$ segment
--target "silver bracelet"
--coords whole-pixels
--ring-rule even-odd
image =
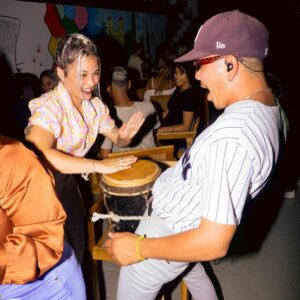
[[[87,166],[86,172],[82,173],[81,176],[85,181],[89,181],[89,172],[90,174],[89,169]],[[86,161],[86,158],[83,159]]]

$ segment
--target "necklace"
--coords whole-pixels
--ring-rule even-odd
[[[265,92],[270,92],[273,90],[270,88],[266,89],[264,89],[257,91],[250,95],[244,98],[247,99],[251,99],[254,95]]]

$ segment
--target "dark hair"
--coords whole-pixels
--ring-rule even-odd
[[[23,101],[28,102],[31,100],[40,96],[42,92],[40,85],[39,78],[35,75],[31,73],[17,73],[13,75],[13,87],[14,85],[13,93],[13,97],[15,101]]]
[[[47,69],[41,72],[39,79],[42,80],[43,77],[47,77],[51,79],[54,83],[54,87],[55,86],[58,84],[59,80],[58,76],[57,76],[55,68],[51,69],[53,70]]]
[[[160,66],[156,66],[153,71],[153,77],[164,77],[162,78],[170,79],[172,76],[172,69],[169,67],[165,65],[158,65]]]
[[[49,69],[42,71],[40,74],[40,79],[42,79],[44,77],[48,77],[52,79],[53,74],[52,70],[47,70]]]
[[[143,51],[144,49],[143,44],[141,43],[135,43],[133,47],[134,54],[135,53],[138,51]]]
[[[191,85],[195,87],[195,86],[199,86],[198,80],[196,80],[195,75],[195,68],[192,61],[189,61],[185,62],[175,63],[174,68],[174,69],[178,68],[180,72],[185,73],[186,73],[188,78]]]
[[[110,69],[110,71],[111,85],[115,87],[126,88],[127,90],[129,82],[128,74],[126,69],[120,66],[115,66]]]
[[[12,116],[13,126],[15,131],[14,133],[14,137],[23,141],[24,139],[24,130],[28,123],[28,119],[31,114],[28,105],[29,101],[40,96],[42,91],[39,78],[35,75],[31,73],[17,73],[12,77],[13,89],[13,98],[14,102],[12,104]]]

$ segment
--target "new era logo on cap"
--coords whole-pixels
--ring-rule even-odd
[[[222,43],[217,41],[216,44],[216,49],[223,49],[227,46],[226,45]]]

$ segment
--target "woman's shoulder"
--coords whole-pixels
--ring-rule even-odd
[[[29,102],[29,106],[30,110],[40,109],[57,110],[62,110],[63,106],[62,100],[54,91],[50,91],[41,95],[40,97],[34,99]]]

